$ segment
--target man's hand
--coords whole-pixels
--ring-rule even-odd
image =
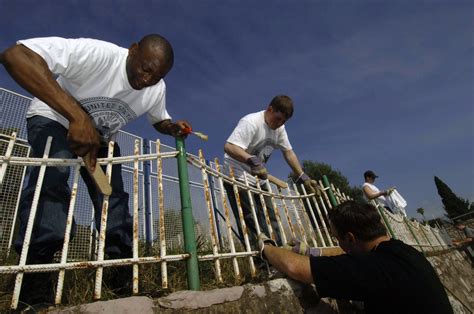
[[[303,184],[305,188],[307,193],[310,194],[314,193],[317,196],[321,196],[323,191],[316,181],[310,178],[307,174],[303,172],[304,173],[300,174],[296,181],[297,184]]]
[[[263,163],[259,158],[255,156],[252,156],[247,159],[246,163],[250,166],[251,170],[251,174],[254,176],[258,176],[259,178],[264,180],[268,178],[267,177],[268,173]]]
[[[266,261],[266,259],[264,253],[264,246],[267,245],[277,246],[274,240],[271,239],[267,237],[264,233],[260,233],[258,236],[258,244],[261,258]]]
[[[320,186],[319,186],[315,180],[310,179],[308,180],[307,180],[303,183],[308,193],[315,193],[315,195],[319,197],[320,196],[322,195],[322,191],[323,191]]]
[[[190,124],[187,121],[183,120],[179,120],[174,123],[173,132],[171,135],[174,137],[181,137],[186,138],[188,134],[190,134],[192,130],[192,128]]]
[[[76,155],[87,158],[87,162],[93,172],[96,166],[97,153],[100,147],[100,136],[87,112],[82,111],[83,114],[81,114],[69,123],[67,138],[70,148]]]
[[[295,239],[291,239],[284,247],[284,248],[301,255],[310,256],[321,256],[321,249],[315,247],[311,247],[307,244],[304,242]]]

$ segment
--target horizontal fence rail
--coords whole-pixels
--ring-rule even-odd
[[[100,215],[100,226],[96,226],[94,209],[87,193],[87,187],[78,174],[83,164],[82,158],[72,159],[48,158],[50,142],[55,139],[49,138],[42,158],[29,158],[29,148],[24,139],[24,122],[13,123],[9,121],[2,130],[0,140],[0,205],[2,209],[0,252],[1,261],[0,276],[15,276],[11,307],[17,309],[24,275],[30,273],[55,273],[55,304],[62,304],[64,297],[65,277],[68,272],[80,269],[91,269],[95,271],[93,293],[93,299],[103,299],[104,270],[116,267],[130,267],[131,294],[139,294],[143,280],[143,266],[156,264],[162,290],[170,287],[170,275],[179,263],[197,263],[187,268],[189,289],[199,289],[199,280],[204,274],[198,269],[210,263],[215,282],[222,283],[229,275],[238,283],[246,276],[255,277],[262,271],[269,272],[262,265],[253,232],[244,217],[241,196],[248,196],[251,217],[256,233],[264,232],[283,246],[293,239],[298,239],[316,247],[333,247],[339,245],[329,230],[328,212],[335,206],[350,199],[324,177],[318,183],[322,191],[321,195],[308,194],[304,187],[289,181],[288,188],[280,188],[267,180],[261,181],[247,175],[237,181],[232,169],[224,170],[217,158],[212,161],[206,160],[203,151],[199,151],[197,156],[185,152],[184,145],[175,148],[160,144],[159,140],[149,141],[126,132],[120,132],[116,139],[121,148],[122,157],[113,157],[114,143],[110,141],[107,158],[98,158],[98,163],[106,167],[106,174],[110,181],[114,165],[121,164],[125,190],[129,195],[129,212],[133,220],[131,234],[133,247],[132,256],[125,258],[109,258],[105,253],[109,207],[109,197],[104,195]],[[41,196],[41,187],[45,172],[49,167],[68,167],[72,170],[69,184],[71,189],[62,249],[57,252],[55,260],[49,264],[27,264],[30,238],[33,232],[35,216]],[[424,252],[442,250],[449,247],[449,237],[442,229],[428,227],[391,212],[376,204],[390,235]],[[11,249],[23,181],[28,180],[27,168],[39,167],[40,173],[36,186],[22,250],[14,261],[8,258],[12,253]],[[17,103],[11,99],[22,97],[0,89],[0,100],[10,99],[4,106]],[[235,200],[238,215],[234,215],[229,195]],[[191,202],[183,212],[183,200],[188,197]],[[177,157],[184,156],[184,163],[178,167]],[[242,228],[242,236],[238,231],[238,221]],[[183,166],[188,174],[183,177]],[[223,268],[228,261],[229,268]]]

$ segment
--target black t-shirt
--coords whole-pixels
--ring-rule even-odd
[[[436,273],[422,253],[398,240],[382,241],[376,249],[370,252],[329,257],[311,257],[310,262],[314,282],[321,297],[329,297],[343,299],[364,301],[366,313],[453,313],[452,309],[445,291]]]

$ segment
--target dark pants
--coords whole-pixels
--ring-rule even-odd
[[[247,191],[243,190],[239,190],[240,201],[245,222],[246,225],[249,231],[249,240],[251,244],[257,244],[257,231],[251,210],[251,206]],[[231,184],[224,182],[224,186],[228,196],[231,207],[235,217],[241,242],[244,244],[244,240],[243,233],[239,217],[236,198]],[[265,233],[268,236],[270,236],[264,214],[264,211],[258,194],[253,194],[253,199],[257,217],[261,232]],[[282,244],[280,231],[270,197],[264,197],[272,228],[275,233],[277,245],[281,246]]]
[[[33,263],[37,261],[43,262],[52,261],[55,252],[62,249],[68,209],[71,195],[71,191],[67,183],[70,173],[70,166],[65,167],[47,167],[42,186],[28,254],[28,260]],[[124,190],[120,164],[115,164],[113,168],[111,181],[112,189],[112,194],[109,199],[109,203],[105,252],[111,257],[131,257],[132,237],[132,219],[129,212],[128,203],[128,194]],[[41,116],[35,116],[27,120],[28,134],[28,140],[32,148],[32,157],[42,157],[47,137],[52,135],[53,139],[49,157],[69,159],[78,157],[69,148],[67,140],[67,129],[57,122]],[[19,218],[20,224],[19,233],[15,241],[15,247],[18,253],[21,252],[40,167],[35,166],[30,168],[28,183],[22,192],[19,210]],[[86,185],[94,206],[96,224],[99,229],[103,196],[97,189],[92,179],[83,166],[80,173]],[[101,147],[98,157],[107,157],[107,147]],[[120,156],[120,148],[115,144],[114,156]]]

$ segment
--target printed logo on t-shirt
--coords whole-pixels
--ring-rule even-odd
[[[265,139],[263,142],[259,143],[259,145],[254,148],[252,152],[250,152],[250,154],[255,155],[266,164],[276,146],[276,142],[274,140],[270,139]]]
[[[105,140],[109,140],[112,135],[119,131],[119,129],[129,122],[137,117],[136,113],[130,108],[128,104],[119,99],[104,97],[92,97],[81,100],[80,102],[82,106],[89,114],[93,119],[99,132]]]

